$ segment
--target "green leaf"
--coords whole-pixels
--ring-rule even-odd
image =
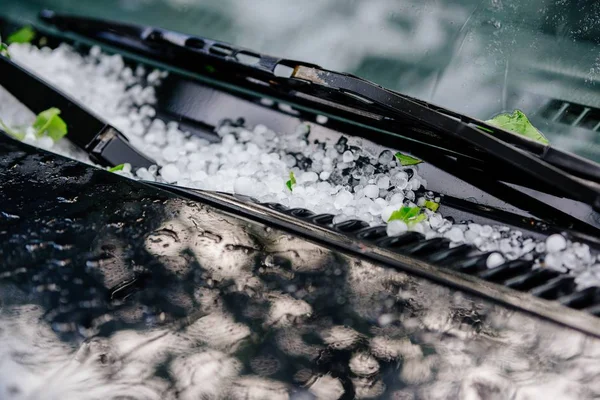
[[[423,214],[419,214],[419,215],[409,221],[408,225],[412,225],[420,222],[426,219],[427,217],[427,215]]]
[[[529,138],[543,144],[549,144],[548,139],[539,131],[533,126],[525,114],[521,110],[516,110],[511,114],[508,113],[500,114],[485,122],[489,124]]]
[[[108,169],[109,172],[113,172],[120,171],[124,169],[125,164],[120,164],[116,166]]]
[[[30,26],[26,26],[11,34],[7,39],[7,44],[18,43],[29,43],[36,37],[36,33]]]
[[[10,58],[10,55],[8,51],[8,46],[4,43],[2,42],[2,38],[0,35],[0,56],[4,56],[8,58]]]
[[[395,154],[395,156],[398,160],[402,166],[406,166],[415,165],[421,163],[422,163],[422,161],[413,157],[406,155],[403,154],[399,152]]]
[[[292,171],[290,171],[289,176],[290,178],[287,182],[286,180],[286,185],[291,192],[292,190],[292,186],[296,184],[296,180],[294,175]]]
[[[424,206],[430,210],[434,212],[436,212],[438,209],[439,208],[440,204],[430,200],[426,200]]]
[[[389,222],[395,220],[399,220],[404,222],[408,225],[412,225],[419,222],[423,221],[427,217],[425,214],[421,214],[421,210],[420,207],[406,207],[402,206],[399,210],[393,212],[388,221]]]
[[[19,140],[23,140],[25,136],[25,134],[24,133],[15,131],[9,127],[0,119],[0,127],[7,133]]]
[[[57,108],[51,108],[38,114],[32,128],[36,129],[36,136],[40,137],[45,134],[55,141],[59,140],[67,134],[67,126],[65,122],[59,115],[62,112]]]

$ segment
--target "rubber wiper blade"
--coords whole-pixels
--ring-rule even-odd
[[[40,18],[62,30],[68,31],[161,61],[195,74],[215,73],[233,83],[255,83],[254,90],[280,95],[285,99],[334,112],[343,118],[355,118],[388,131],[390,126],[402,127],[407,121],[420,128],[400,135],[482,160],[490,160],[495,165],[506,165],[532,181],[552,188],[556,191],[600,210],[600,165],[576,156],[435,105],[387,89],[353,75],[326,70],[312,64],[264,55],[225,43],[154,27],[143,26],[58,14],[51,11],[43,11]],[[368,137],[377,143],[383,141]]]
[[[587,182],[582,179],[600,178],[600,165],[573,155],[533,141],[529,139],[479,121],[409,97],[386,89],[368,81],[350,75],[299,65],[294,70],[293,77],[359,96],[372,103],[385,108],[393,115],[401,115],[414,120],[446,136],[473,146],[486,156],[495,158],[499,161],[509,164],[534,180],[543,182],[556,188],[563,193],[600,209],[600,194],[598,181]],[[586,177],[574,175],[569,172],[579,172]],[[568,172],[565,167],[570,167]]]
[[[155,163],[132,146],[123,134],[72,98],[17,64],[6,57],[0,57],[0,85],[33,112],[37,114],[54,106],[61,110],[61,116],[68,126],[68,134],[66,138],[89,155],[92,161],[104,166],[114,166],[125,163],[131,164],[133,169],[149,167]]]

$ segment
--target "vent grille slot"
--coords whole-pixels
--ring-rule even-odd
[[[359,220],[350,220],[335,225],[334,228],[339,231],[346,233],[354,233],[363,229],[369,227],[369,224],[363,221]]]
[[[429,262],[435,265],[473,276],[483,280],[497,284],[547,300],[556,301],[567,307],[583,311],[595,316],[600,316],[600,288],[590,288],[576,292],[576,285],[573,278],[548,269],[532,269],[533,262],[525,260],[512,260],[494,268],[487,268],[486,262],[490,252],[482,252],[470,245],[464,244],[450,248],[450,241],[445,238],[426,239],[424,235],[417,232],[409,231],[394,237],[387,237],[386,225],[370,226],[361,220],[349,220],[333,225],[334,215],[330,214],[314,215],[311,211],[304,209],[291,209],[276,203],[261,204],[275,210],[332,230],[360,241],[369,242],[377,246],[400,254],[407,255]],[[568,109],[556,103],[553,109],[562,108],[562,114]],[[566,120],[574,120],[572,115]]]
[[[504,285],[510,288],[520,291],[528,291],[536,287],[540,286],[549,281],[559,276],[559,273],[551,270],[537,270],[518,276],[509,279],[503,282]]]
[[[582,309],[590,307],[595,305],[600,304],[600,288],[594,287],[590,287],[590,288],[564,296],[558,299],[559,302],[565,306],[577,309]]]
[[[540,116],[543,118],[552,122],[556,122],[574,127],[578,127],[594,131],[600,131],[600,109],[594,108],[579,104],[553,99],[545,104],[540,111]]]
[[[525,274],[531,270],[532,262],[528,261],[520,260],[514,260],[503,264],[495,268],[490,269],[481,272],[477,275],[482,279],[490,281],[499,283],[511,278]]]
[[[530,291],[533,295],[544,299],[551,300],[555,300],[559,298],[573,293],[575,288],[574,278],[568,277],[558,277],[543,285],[539,286],[535,288]]]
[[[309,210],[300,208],[298,208],[290,210],[290,214],[296,217],[306,219],[304,218],[309,218],[315,215],[314,213]]]
[[[357,233],[357,237],[362,240],[369,241],[373,242],[374,241],[387,237],[386,228],[385,226],[377,226],[373,227],[364,229]]]

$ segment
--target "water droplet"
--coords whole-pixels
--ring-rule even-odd
[[[16,220],[20,219],[20,216],[13,214],[12,214],[5,212],[0,212],[0,216],[2,216],[2,219],[7,220]]]

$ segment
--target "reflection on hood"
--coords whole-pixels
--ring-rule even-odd
[[[0,399],[96,399],[119,398],[146,399],[308,399],[373,398],[418,399],[590,398],[600,394],[598,382],[600,350],[597,340],[396,271],[345,256],[299,238],[192,203],[170,199],[161,203],[160,212],[146,208],[146,218],[159,218],[131,244],[106,231],[99,235],[90,258],[106,260],[88,265],[87,274],[108,289],[117,281],[143,276],[124,296],[107,302],[93,299],[102,311],[83,326],[79,314],[84,304],[74,304],[68,313],[69,304],[58,304],[59,311],[47,307],[52,285],[48,284],[32,295],[26,294],[39,285],[11,280],[9,271],[3,271],[0,290],[4,306],[0,312]],[[66,291],[77,282],[61,282],[57,275],[55,284]]]

